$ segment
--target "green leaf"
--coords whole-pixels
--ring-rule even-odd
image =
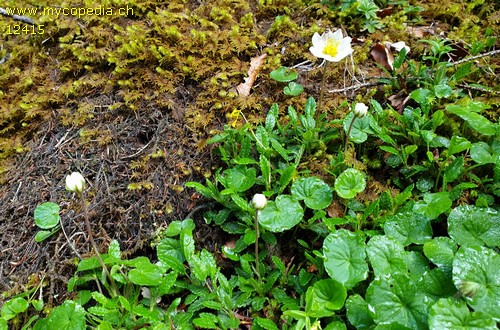
[[[448,150],[449,155],[452,155],[461,152],[470,148],[471,148],[472,144],[471,142],[470,142],[465,138],[457,136],[452,136]]]
[[[340,309],[344,306],[344,302],[347,296],[346,288],[340,283],[332,279],[324,279],[318,281],[308,288],[306,295],[306,305],[305,309],[308,316],[320,318],[334,315],[336,311]]]
[[[279,82],[288,82],[297,79],[298,75],[298,73],[294,71],[292,71],[283,66],[279,68],[270,72],[270,78]]]
[[[15,317],[19,314],[24,312],[28,309],[29,305],[29,304],[25,299],[21,297],[17,297],[17,298],[12,299],[5,302],[2,307],[1,312],[1,317],[6,320],[9,320]]]
[[[457,253],[453,262],[453,280],[455,285],[463,295],[467,302],[476,312],[480,311],[489,314],[496,320],[500,320],[500,289],[500,255],[493,250],[485,247],[479,247],[461,247]]]
[[[273,103],[267,114],[266,118],[265,125],[266,130],[271,131],[275,128],[277,120],[278,120],[278,115],[279,109],[277,104],[275,103]]]
[[[253,320],[253,324],[254,324],[261,327],[262,328],[268,330],[277,330],[279,329],[273,321],[269,319],[266,319],[257,317]]]
[[[407,211],[388,217],[388,219],[384,225],[384,231],[386,235],[394,238],[400,242],[403,246],[407,246],[411,244],[422,244],[431,239],[432,237],[432,230],[430,222],[427,217]]]
[[[206,329],[218,329],[217,322],[218,322],[218,318],[214,314],[206,313],[200,313],[200,317],[193,319],[193,324],[199,327]]]
[[[358,283],[366,279],[368,274],[368,266],[365,260],[366,256],[364,238],[350,231],[344,229],[340,229],[326,236],[323,245],[324,267],[330,277],[343,284],[347,289],[351,289]]]
[[[43,229],[50,229],[54,227],[58,224],[59,220],[59,214],[60,208],[58,204],[51,202],[46,202],[39,205],[35,208],[34,215],[34,219],[37,226]]]
[[[448,192],[440,192],[438,193],[430,193],[424,194],[423,201],[419,201],[413,205],[413,210],[414,212],[425,215],[427,217],[431,220],[435,219],[441,214],[448,210],[451,207],[452,203]]]
[[[399,206],[408,201],[408,200],[412,195],[412,191],[414,187],[414,186],[413,182],[412,184],[406,187],[404,191],[398,194],[394,199],[394,203]]]
[[[167,256],[172,257],[178,260],[182,264],[185,260],[181,249],[179,240],[173,239],[168,237],[161,240],[157,247],[157,251],[158,259],[168,265],[170,261],[167,261],[166,258]]]
[[[434,88],[434,93],[437,98],[445,98],[450,97],[453,92],[452,88],[447,84],[445,83],[440,83],[442,84],[435,85]]]
[[[447,166],[444,172],[444,178],[446,182],[446,183],[450,183],[454,181],[460,177],[464,170],[464,158],[462,157],[457,157]]]
[[[324,209],[330,205],[333,199],[332,192],[331,188],[322,180],[313,176],[308,178],[302,178],[294,181],[291,188],[291,192],[292,196],[299,200],[303,200],[307,207],[316,210]]]
[[[496,125],[481,115],[472,111],[469,107],[469,104],[465,105],[454,104],[446,106],[446,110],[458,116],[464,120],[477,132],[484,135],[490,136],[496,134]]]
[[[279,195],[275,201],[269,201],[266,207],[262,210],[258,212],[258,220],[260,225],[271,232],[281,232],[292,228],[302,220],[304,212],[299,202],[295,200],[292,196],[286,195]]]
[[[378,277],[371,283],[366,292],[366,300],[369,306],[370,312],[376,323],[390,323],[396,321],[402,325],[412,329],[425,329],[427,326],[427,312],[429,301],[421,291],[417,290],[417,287],[408,275],[396,273],[390,276]]]
[[[395,239],[384,235],[378,235],[371,238],[367,245],[367,249],[366,251],[371,263],[373,269],[376,276],[381,276],[398,272],[403,273],[407,273],[407,267],[404,258],[405,260],[404,246]]]
[[[473,205],[461,205],[451,211],[448,218],[448,226],[449,236],[458,244],[463,246],[478,245],[486,245],[491,247],[500,246],[500,212],[490,208],[479,208]]]
[[[435,268],[431,270],[424,273],[420,280],[419,279],[418,285],[422,291],[426,293],[427,296],[435,301],[443,297],[451,297],[456,294],[457,290],[452,280],[451,267],[449,269]]]
[[[495,322],[490,315],[479,312],[471,312],[464,301],[453,298],[440,298],[431,308],[429,315],[429,329],[476,329],[493,330],[498,329]]]
[[[452,268],[453,259],[458,248],[457,244],[451,239],[447,237],[435,237],[430,241],[426,242],[423,247],[423,250],[426,257],[436,265],[441,268],[450,269]]]
[[[357,193],[364,191],[366,185],[365,176],[361,171],[351,168],[341,173],[336,180],[334,188],[338,195],[343,198],[348,199],[355,197]]]
[[[361,330],[366,330],[370,329],[375,325],[368,308],[368,305],[365,301],[359,294],[354,294],[349,296],[347,300],[345,305],[347,310],[347,317],[349,321],[356,329]]]
[[[212,199],[216,199],[216,197],[209,188],[208,188],[197,182],[186,182],[185,185],[186,187],[193,188],[200,194],[205,197]]]
[[[55,227],[50,231],[42,230],[37,232],[35,236],[35,242],[39,243],[56,233],[60,228],[58,225],[57,227]]]
[[[476,163],[481,164],[490,164],[490,163],[494,164],[498,158],[499,157],[495,157],[495,155],[491,153],[492,149],[489,145],[484,142],[479,142],[472,144],[470,152],[471,159],[472,158]]]
[[[352,120],[354,120],[354,123],[351,129],[349,140],[358,143],[366,142],[368,135],[366,134],[370,133],[370,134],[374,133],[371,128],[370,124],[373,120],[370,114],[360,118],[355,117],[353,112],[351,112],[345,117],[343,127],[344,125],[344,131],[347,133],[351,124]]]
[[[133,284],[147,286],[155,286],[160,284],[162,276],[162,271],[160,267],[156,265],[150,263],[150,262],[147,258],[140,262],[142,263],[136,265],[137,268],[132,269],[129,271],[128,278]]]
[[[289,82],[288,86],[284,87],[284,94],[288,96],[297,96],[301,94],[304,90],[303,86],[302,85],[292,81],[290,82]]]
[[[251,188],[255,182],[256,176],[256,172],[255,168],[248,168],[243,165],[239,165],[235,167],[228,169],[223,172],[223,182],[221,182],[226,188],[232,192],[243,192]]]
[[[83,307],[71,300],[66,300],[63,304],[55,308],[50,315],[47,320],[47,329],[69,330],[78,329],[86,329],[86,324],[85,317],[86,313]]]
[[[268,191],[271,189],[271,166],[270,162],[268,158],[261,154],[259,158],[259,163],[261,171],[265,186]]]

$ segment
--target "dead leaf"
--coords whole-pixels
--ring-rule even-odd
[[[248,72],[248,77],[244,78],[244,83],[238,85],[236,88],[239,94],[245,96],[249,96],[251,89],[262,66],[264,62],[264,60],[267,56],[267,54],[263,54],[263,55],[256,57],[251,58],[250,65]]]
[[[436,31],[437,27],[435,26],[420,26],[414,27],[409,26],[407,29],[408,33],[417,39],[422,39],[425,37],[429,35],[437,35]]]
[[[379,64],[385,68],[389,71],[393,71],[393,66],[394,58],[392,54],[389,49],[385,46],[379,43],[376,43],[372,48],[370,52],[370,54],[378,64]]]

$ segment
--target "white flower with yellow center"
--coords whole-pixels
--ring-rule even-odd
[[[317,32],[313,34],[312,41],[313,46],[310,49],[311,53],[316,57],[324,59],[331,62],[338,62],[352,53],[354,51],[351,47],[351,37],[343,37],[342,31],[340,29],[334,32],[329,31],[324,33],[320,36]]]

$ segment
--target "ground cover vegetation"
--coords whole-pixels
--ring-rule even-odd
[[[499,60],[500,6],[495,0],[457,1],[269,1],[115,1],[106,2],[107,7],[133,9],[125,15],[95,15],[75,16],[33,15],[34,25],[20,22],[20,34],[5,33],[0,45],[0,220],[3,230],[0,255],[0,329],[482,329],[497,329],[500,322],[500,187]],[[39,2],[24,7],[96,7],[95,1]],[[4,32],[19,22],[7,15],[0,20]],[[7,1],[5,7],[20,7],[19,2]]]

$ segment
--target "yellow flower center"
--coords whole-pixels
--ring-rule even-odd
[[[326,45],[323,50],[323,53],[330,56],[335,57],[338,53],[338,47],[340,42],[333,39],[328,39]]]

